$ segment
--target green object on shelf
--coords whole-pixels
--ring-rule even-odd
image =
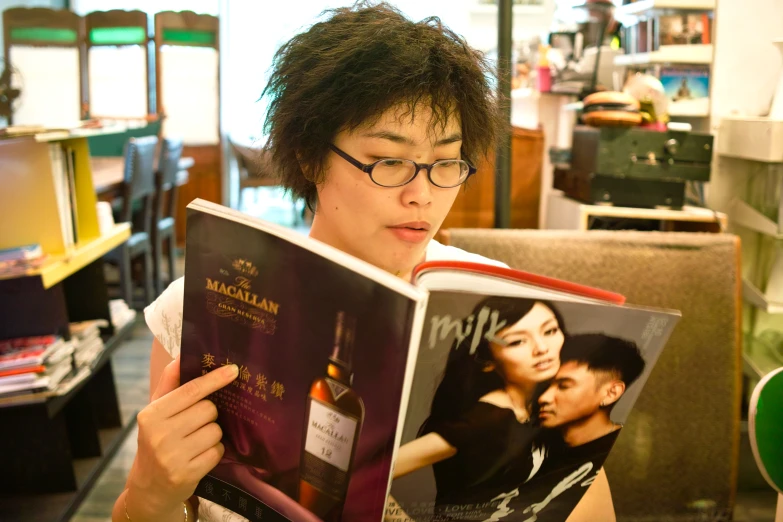
[[[61,28],[35,27],[19,27],[10,29],[10,40],[19,42],[24,41],[45,41],[61,43],[69,43],[77,41],[77,32],[71,29]]]
[[[147,39],[147,34],[145,29],[141,27],[106,27],[104,28],[95,28],[90,31],[90,41],[92,44],[105,45],[118,45],[141,44],[145,44]]]
[[[751,446],[755,459],[760,471],[771,487],[783,494],[783,368],[779,368],[764,377],[755,388],[751,398],[749,410],[749,431]]]
[[[91,156],[115,157],[124,155],[124,146],[128,139],[132,137],[139,137],[155,135],[159,135],[161,127],[161,120],[149,122],[146,126],[137,128],[130,128],[123,132],[119,133],[92,136],[87,138]]]
[[[163,29],[163,43],[166,44],[172,43],[181,44],[189,44],[214,45],[216,36],[214,32],[210,31],[178,29]]]

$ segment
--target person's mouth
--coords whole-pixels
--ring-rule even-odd
[[[546,371],[552,368],[554,363],[554,359],[544,359],[534,364],[533,369],[540,372],[542,371]]]
[[[549,418],[550,417],[554,416],[554,412],[551,410],[543,410],[543,409],[539,411],[538,415],[539,419]]]
[[[399,239],[405,242],[414,243],[420,243],[424,241],[428,238],[431,226],[427,221],[415,221],[394,225],[387,228]]]

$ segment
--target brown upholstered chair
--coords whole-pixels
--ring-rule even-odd
[[[453,229],[442,232],[442,240],[456,247],[504,261],[512,267],[609,289],[624,294],[631,304],[679,309],[683,316],[660,357],[605,465],[619,521],[660,521],[731,520],[737,484],[741,410],[741,280],[739,238],[728,234],[598,231],[585,232],[540,230]]]

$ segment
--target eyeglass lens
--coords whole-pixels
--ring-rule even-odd
[[[399,186],[409,181],[416,174],[416,164],[408,160],[387,159],[376,164],[372,172],[372,178],[378,184],[386,186]],[[463,182],[469,171],[469,166],[465,162],[457,160],[450,161],[446,160],[436,163],[431,170],[431,178],[433,183],[444,188],[456,186]]]

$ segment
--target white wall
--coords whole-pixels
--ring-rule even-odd
[[[221,42],[225,79],[223,94],[225,101],[223,123],[225,131],[240,141],[262,139],[261,127],[265,106],[257,100],[265,84],[274,53],[280,45],[300,30],[313,23],[325,8],[351,5],[349,1],[300,0],[295,3],[276,3],[245,0],[225,1],[224,15],[227,19]],[[476,7],[478,0],[392,0],[392,4],[416,21],[429,16],[438,16],[449,27],[466,38],[471,45],[485,51],[493,50],[497,41],[497,17],[488,6]],[[549,28],[554,10],[554,0],[547,0],[547,6],[539,9],[518,10],[515,19],[515,37],[541,34]]]
[[[783,0],[717,0],[715,16],[715,47],[711,83],[711,129],[717,140],[721,119],[727,115],[763,116],[768,113],[776,84],[783,70],[780,54],[771,43],[773,39],[783,37]],[[708,202],[711,207],[723,211],[734,195],[743,188],[747,177],[748,162],[734,160],[716,155],[713,160]]]

